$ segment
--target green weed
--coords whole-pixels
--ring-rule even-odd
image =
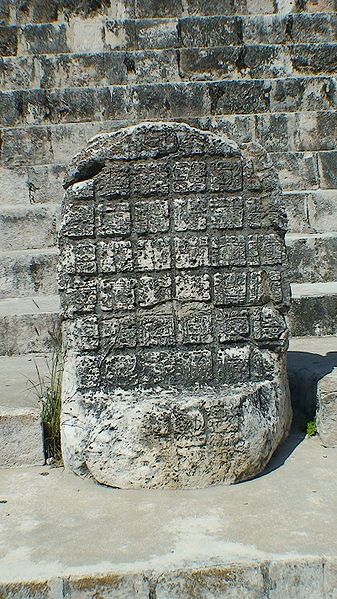
[[[41,407],[41,417],[44,435],[44,446],[46,459],[60,463],[62,461],[61,446],[60,424],[61,408],[61,388],[64,360],[64,356],[62,348],[62,338],[60,328],[56,328],[52,331],[49,331],[52,347],[52,351],[50,356],[46,357],[47,373],[43,375],[37,363],[35,363],[36,375],[36,381],[29,379],[31,388],[37,397]]]
[[[308,421],[306,425],[306,433],[308,437],[312,437],[316,435],[317,433],[317,427],[315,419],[310,421]]]

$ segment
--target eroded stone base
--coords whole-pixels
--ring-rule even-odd
[[[233,483],[253,477],[262,470],[279,444],[288,432],[291,420],[291,412],[287,390],[282,385],[271,382],[246,384],[233,390],[226,389],[184,393],[169,391],[156,393],[116,391],[110,395],[97,394],[73,398],[70,403],[65,402],[63,425],[63,452],[65,464],[79,474],[89,474],[101,483],[118,488],[198,488],[221,483]],[[81,405],[81,413],[74,414],[69,418],[69,409]]]

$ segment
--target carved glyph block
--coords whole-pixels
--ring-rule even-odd
[[[146,123],[95,138],[71,163],[66,181],[60,237],[59,284],[62,304],[63,334],[66,356],[62,395],[62,439],[65,464],[80,475],[91,474],[98,482],[117,487],[200,487],[223,482],[228,483],[246,479],[261,471],[289,429],[291,415],[285,367],[287,332],[284,317],[289,305],[289,286],[285,274],[285,218],[277,176],[260,146],[239,146],[224,138],[177,123]]]

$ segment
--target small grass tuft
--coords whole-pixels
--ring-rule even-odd
[[[315,419],[310,421],[308,421],[306,425],[306,433],[308,437],[312,437],[316,435],[317,433],[317,427]]]
[[[52,348],[51,356],[46,358],[47,370],[47,374],[42,374],[39,366],[35,363],[37,377],[36,381],[29,379],[31,387],[41,405],[41,417],[44,435],[44,447],[46,460],[50,460],[59,464],[62,462],[60,426],[61,406],[61,389],[64,360],[61,331],[59,327],[49,332]]]

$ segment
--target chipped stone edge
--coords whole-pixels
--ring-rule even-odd
[[[84,149],[83,149],[74,156],[69,166],[66,170],[63,186],[66,189],[75,183],[91,179],[103,169],[107,160],[106,155],[107,146],[111,146],[115,140],[119,142],[124,140],[125,141],[131,138],[134,131],[145,130],[160,130],[164,127],[168,131],[170,130],[182,132],[191,131],[208,140],[214,140],[215,144],[221,138],[229,151],[233,156],[240,155],[240,146],[231,139],[224,135],[205,130],[202,130],[184,123],[173,121],[142,121],[142,122],[125,127],[106,133],[100,133],[89,139]],[[117,155],[113,158],[122,160],[131,159],[129,155],[127,156]],[[259,144],[255,144],[262,152],[263,148]]]
[[[284,592],[291,581],[291,575],[295,576],[295,587],[300,592],[304,590],[311,592],[313,583],[318,587],[322,598],[333,599],[337,580],[337,556],[309,555],[302,557],[287,555],[269,559],[242,561],[233,561],[180,568],[176,566],[172,568],[135,570],[121,568],[115,571],[109,570],[78,575],[72,574],[43,578],[20,580],[0,580],[0,599],[67,599],[93,596],[86,593],[102,593],[101,598],[109,597],[112,590],[116,599],[125,597],[126,589],[130,598],[147,599],[157,599],[157,592],[162,588],[165,596],[165,585],[174,590],[172,597],[179,599],[193,599],[197,590],[207,589],[207,580],[213,589],[223,593],[225,589],[245,592],[259,591],[259,597],[267,599],[277,592]]]

